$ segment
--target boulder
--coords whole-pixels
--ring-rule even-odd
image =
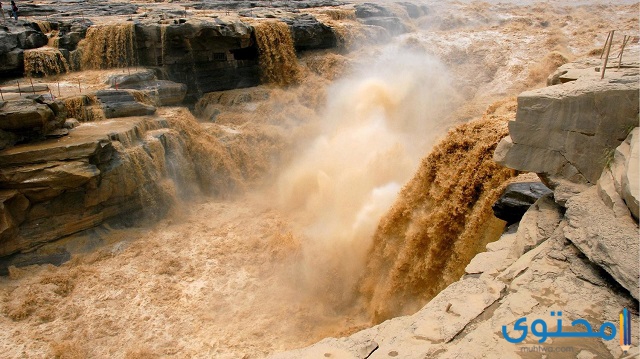
[[[637,300],[639,296],[638,290],[639,286],[638,277],[640,270],[640,260],[637,255],[640,248],[640,240],[638,234],[638,225],[629,217],[616,218],[614,212],[604,204],[598,195],[596,187],[592,187],[588,190],[571,198],[567,203],[566,217],[568,224],[564,230],[565,236],[594,263],[601,267],[607,272]]]
[[[519,221],[531,205],[541,197],[553,192],[540,182],[521,182],[509,184],[506,188],[504,192],[498,200],[493,204],[492,209],[496,217],[506,221],[508,226],[509,225]]]
[[[553,199],[552,195],[546,195],[537,200],[524,215],[519,224],[517,233],[514,244],[511,247],[513,251],[513,256],[517,258],[536,247],[545,240],[550,237],[562,219],[563,210]]]
[[[601,81],[587,78],[522,93],[518,98],[518,109],[515,121],[509,123],[509,136],[501,141],[495,152],[494,158],[498,163],[518,170],[535,172],[541,175],[547,185],[556,190],[561,180],[580,185],[596,184],[606,163],[605,153],[614,149],[625,139],[629,128],[638,125],[638,79],[636,70],[636,76]]]
[[[22,75],[24,66],[23,59],[23,50],[37,48],[47,44],[48,40],[47,36],[41,32],[35,30],[29,26],[16,26],[11,28],[11,32],[0,30],[0,73]]]
[[[16,33],[10,32],[12,33],[6,32],[0,32],[0,54],[5,54],[10,51],[18,47],[18,36]]]
[[[165,80],[158,80],[154,72],[150,70],[143,70],[128,74],[116,75],[110,76],[106,82],[113,88],[124,89],[133,89],[142,91],[153,99],[156,104],[163,106],[177,105],[183,102],[187,92],[187,85]]]
[[[396,16],[393,12],[384,6],[379,4],[373,3],[363,3],[361,4],[355,4],[355,10],[356,18],[362,19],[366,18],[377,17],[385,17]]]
[[[0,72],[7,74],[22,74],[24,65],[24,60],[23,49],[16,48],[12,50],[7,52],[0,52]]]
[[[597,184],[598,193],[605,204],[614,211],[615,217],[620,217],[629,216],[629,211],[636,220],[638,219],[638,157],[637,148],[638,128],[636,127],[618,147],[610,154],[607,160],[607,166],[603,172]]]
[[[59,30],[58,35],[58,48],[62,51],[75,51],[79,43],[86,35],[88,28],[94,24],[91,20],[83,18],[73,18],[75,19],[61,20],[51,26],[57,26]]]
[[[133,95],[127,91],[121,90],[104,90],[96,92],[96,97],[101,104],[106,118],[112,118],[149,115],[153,114],[156,110],[154,106],[144,104],[137,102]]]
[[[28,49],[32,49],[44,46],[48,43],[48,37],[44,34],[42,32],[31,29],[26,29],[23,31],[19,32],[17,37],[18,41],[18,47],[24,50]]]
[[[336,35],[332,29],[326,25],[318,21],[316,18],[309,14],[302,14],[293,16],[281,18],[289,26],[294,44],[294,46],[297,51],[301,51],[321,49],[332,48],[337,46],[337,39]]]
[[[17,132],[36,131],[44,129],[50,121],[55,119],[54,112],[46,105],[31,99],[22,99],[3,102],[0,102],[0,129],[7,131]]]
[[[396,17],[370,17],[359,20],[364,24],[370,26],[376,26],[381,27],[387,30],[389,34],[393,36],[402,34],[407,32],[407,29],[403,22],[400,18]]]
[[[155,80],[157,79],[154,71],[149,69],[144,69],[136,71],[130,73],[109,75],[105,83],[113,88],[117,86],[120,88],[134,88],[142,83],[149,81]]]

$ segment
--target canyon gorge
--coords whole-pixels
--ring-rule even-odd
[[[639,239],[638,235],[639,3],[590,1],[563,4],[538,1],[339,1],[335,0],[249,1],[21,1],[18,21],[5,17],[0,33],[0,349],[4,357],[99,358],[390,358],[540,358],[521,349],[538,343],[530,336],[519,346],[506,341],[500,327],[512,327],[519,317],[546,318],[561,310],[567,323],[581,317],[594,324],[617,323],[622,307],[630,310],[632,327],[638,328]],[[549,357],[616,358],[638,355],[638,330],[632,330],[628,353],[615,340],[558,338],[544,345],[575,349]]]

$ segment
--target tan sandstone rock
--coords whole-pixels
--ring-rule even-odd
[[[554,189],[563,183],[554,181],[558,179],[581,185],[596,183],[605,167],[605,153],[607,149],[616,148],[625,138],[630,126],[638,126],[638,79],[637,75],[624,78],[601,81],[590,78],[581,78],[572,82],[522,93],[518,98],[518,110],[515,121],[509,123],[510,136],[504,139],[497,148],[494,158],[498,162],[510,168],[538,173],[548,186]]]
[[[578,249],[586,255],[590,260],[604,269],[621,285],[628,290],[634,298],[638,299],[638,274],[640,270],[640,260],[638,256],[640,248],[640,240],[638,234],[638,226],[630,217],[616,218],[613,211],[603,203],[597,193],[597,189],[594,187],[572,198],[567,202],[566,216],[568,223],[564,230],[566,237],[574,243]]]

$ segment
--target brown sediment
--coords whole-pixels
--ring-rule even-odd
[[[263,82],[275,84],[281,86],[296,84],[300,81],[300,74],[293,42],[289,28],[285,23],[278,21],[263,21],[254,25],[256,39],[259,51],[259,60],[261,68],[261,74]]]
[[[391,210],[382,219],[374,236],[373,246],[369,254],[366,273],[362,282],[361,291],[369,301],[369,311],[374,321],[379,322],[394,316],[412,313],[443,289],[462,275],[466,265],[476,253],[483,251],[485,244],[499,237],[504,223],[494,218],[490,206],[501,194],[504,182],[515,175],[515,171],[498,166],[491,157],[500,139],[508,134],[507,121],[488,112],[482,119],[463,124],[450,131],[447,137],[435,147],[423,161],[415,176],[403,189]]]
[[[149,105],[157,106],[158,104],[147,92],[139,90],[130,89],[126,91],[129,92],[134,98],[137,102]]]
[[[80,42],[79,47],[81,47],[81,67],[83,70],[90,69],[98,69],[119,68],[137,65],[137,53],[135,47],[135,33],[133,24],[117,24],[115,25],[93,26],[88,29],[85,39]]]

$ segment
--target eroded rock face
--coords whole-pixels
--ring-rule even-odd
[[[19,100],[9,101],[0,103],[0,129],[8,131],[30,131],[34,129],[41,129],[45,128],[48,122],[54,119],[55,116],[52,110],[47,106],[30,99],[21,99]]]
[[[189,99],[193,101],[204,93],[222,90],[254,86],[260,83],[260,71],[256,49],[252,42],[252,28],[241,22],[234,22],[190,20],[186,23],[173,25],[145,24],[136,26],[136,37],[140,63],[144,66],[159,66],[164,68],[168,80],[187,85]]]
[[[592,188],[570,199],[567,203],[567,210],[566,214],[568,226],[564,230],[566,237],[593,262],[603,268],[621,285],[628,290],[634,298],[639,299],[638,289],[638,275],[640,268],[638,253],[640,249],[638,233],[638,227],[630,217],[616,217],[613,210],[604,205],[598,196],[596,188]]]
[[[107,84],[116,89],[133,89],[141,91],[152,99],[156,103],[161,106],[169,106],[181,104],[186,96],[187,90],[187,85],[165,80],[158,80],[154,72],[150,70],[143,70],[129,74],[115,75],[108,78]]]
[[[9,75],[20,75],[23,71],[24,67],[23,58],[23,50],[31,49],[41,47],[47,44],[48,38],[41,32],[36,30],[28,23],[21,22],[19,25],[13,25],[9,31],[0,28],[0,74]]]
[[[364,3],[355,5],[356,16],[363,24],[371,26],[377,26],[386,29],[390,35],[396,35],[408,32],[402,20],[394,13],[386,7],[382,5],[373,3]],[[420,8],[406,7],[408,12],[410,11],[415,15],[419,15],[418,10]]]
[[[333,30],[326,25],[320,22],[314,17],[308,14],[300,14],[300,15],[281,18],[290,27],[292,38],[294,42],[294,46],[297,51],[301,51],[332,48],[337,46],[337,38]]]
[[[621,175],[621,191],[620,193],[627,206],[636,220],[639,218],[639,212],[640,180],[639,175],[640,171],[638,167],[640,162],[639,155],[639,151],[640,151],[638,143],[640,132],[637,126],[628,136],[624,143],[629,145],[628,156],[626,153],[621,159],[624,163],[624,169]]]
[[[157,158],[164,158],[163,146],[156,137],[145,137],[150,130],[166,127],[166,121],[159,118],[133,118],[84,124],[74,129],[69,135],[62,138],[14,147],[0,152],[0,187],[7,190],[1,196],[4,208],[0,236],[0,257],[35,248],[42,244],[95,226],[110,218],[125,214],[133,215],[145,206],[144,198],[170,202],[171,195],[162,192],[162,186],[154,181],[165,172],[163,162],[158,162]],[[162,212],[164,206],[158,204],[157,209]]]
[[[550,187],[555,189],[563,180],[580,185],[595,184],[601,174],[606,162],[604,154],[608,150],[615,149],[626,137],[630,128],[638,125],[638,77],[631,76],[624,79],[601,81],[586,79],[523,93],[518,98],[518,109],[516,120],[509,124],[510,136],[501,142],[496,151],[494,158],[500,163],[511,168],[539,173]]]

